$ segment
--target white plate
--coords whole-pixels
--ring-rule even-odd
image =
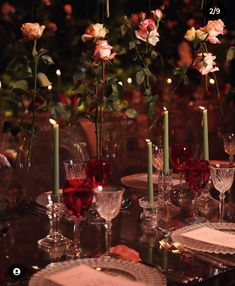
[[[109,258],[110,257],[102,257],[100,258],[94,258],[63,262],[50,264],[48,267],[37,273],[30,279],[29,286],[57,286],[59,285],[53,282],[49,282],[46,278],[51,275],[57,272],[65,270],[71,268],[80,264],[84,264],[93,268],[102,268],[102,271],[109,275],[116,276],[118,275],[124,278],[129,279],[135,281],[142,282],[150,286],[166,286],[166,278],[161,272],[154,268],[142,264],[130,262],[125,260]]]
[[[138,174],[134,174],[127,176],[121,178],[121,183],[127,187],[143,190],[146,190],[147,186],[147,174],[145,173],[136,173]],[[180,181],[177,177],[176,179],[177,174],[173,174],[172,185],[175,186],[180,184]],[[153,177],[154,189],[157,189],[158,177],[158,175],[157,174],[153,174]]]
[[[189,238],[182,236],[183,233],[203,227],[207,226],[213,228],[217,230],[235,233],[235,223],[204,223],[202,224],[197,224],[189,226],[184,227],[172,232],[172,239],[174,242],[178,242],[184,246],[184,247],[192,249],[192,250],[219,254],[235,254],[235,249],[227,247],[217,245],[204,242]]]

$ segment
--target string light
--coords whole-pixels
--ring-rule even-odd
[[[213,85],[215,84],[215,80],[212,78],[210,78],[209,81],[210,84]]]
[[[56,71],[56,75],[59,76],[61,76],[61,72],[60,69],[57,69]]]
[[[117,83],[122,86],[123,86],[123,83],[120,81]]]
[[[52,85],[49,85],[48,88],[48,90],[52,90]]]
[[[167,78],[167,80],[166,80],[168,84],[171,84],[172,83],[172,79],[171,78]]]
[[[129,77],[127,80],[127,83],[131,84],[132,82],[132,78]]]

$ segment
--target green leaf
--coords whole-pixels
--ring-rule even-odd
[[[151,89],[145,89],[145,93],[144,91],[145,96],[150,96],[152,93]]]
[[[151,102],[149,105],[148,114],[149,117],[152,117],[154,115],[155,111],[155,102]]]
[[[230,47],[228,50],[226,57],[227,62],[228,62],[234,59],[235,57],[235,47]]]
[[[48,50],[44,49],[40,49],[38,53],[38,58],[42,57],[42,56],[47,54],[48,52]]]
[[[42,73],[38,73],[37,76],[39,82],[41,87],[47,87],[52,84],[49,80],[46,74]]]
[[[145,78],[145,73],[143,69],[142,69],[136,73],[136,81],[138,85],[140,85],[144,82]]]
[[[43,55],[41,58],[43,62],[47,65],[50,65],[55,64],[52,58],[50,57],[52,56],[47,55]]]
[[[128,28],[126,24],[122,24],[124,25],[121,25],[121,30],[122,36],[125,36],[128,30]]]
[[[62,103],[60,101],[57,105],[53,106],[52,107],[50,111],[52,118],[56,120],[56,119],[60,119],[61,118],[67,121],[69,121],[70,115],[71,115],[69,111],[67,110],[65,105]]]
[[[130,118],[132,119],[136,117],[137,115],[137,113],[135,109],[130,108],[125,110],[125,114]]]
[[[153,97],[150,93],[150,95],[146,96],[144,100],[143,99],[143,103],[148,104],[146,103],[151,103],[153,99]]]
[[[129,48],[130,50],[135,48],[136,44],[135,40],[131,41],[129,44]]]
[[[151,77],[152,76],[152,72],[148,69],[150,68],[144,68],[143,70],[146,75],[146,76]]]
[[[28,89],[28,84],[26,80],[20,80],[13,82],[11,85],[12,89],[17,89],[25,91]]]
[[[151,53],[151,57],[153,60],[157,58],[159,56],[158,52],[157,52],[154,50],[152,50]]]

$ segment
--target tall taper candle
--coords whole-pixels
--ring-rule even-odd
[[[148,139],[146,139],[148,150],[148,170],[147,174],[148,190],[148,194],[149,202],[152,203],[153,203],[154,198],[153,189],[153,173],[152,156],[152,142]]]
[[[53,174],[54,172],[53,181],[53,195],[57,197],[58,197],[59,191],[59,125],[54,120],[50,119],[50,121],[53,125],[53,150],[54,154],[53,159]]]
[[[163,159],[163,165],[164,173],[167,173],[169,170],[169,124],[168,115],[168,111],[164,106],[164,142]]]
[[[203,156],[204,160],[210,161],[209,160],[209,148],[208,131],[208,116],[207,109],[204,107],[200,106],[200,110],[201,108],[203,111],[203,122],[202,120],[203,124]]]

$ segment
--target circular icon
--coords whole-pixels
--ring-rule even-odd
[[[225,18],[225,8],[223,4],[221,2],[223,1],[208,1],[206,5],[204,7],[203,11],[205,16],[207,20],[216,20]]]
[[[8,274],[11,279],[16,280],[20,280],[24,277],[25,273],[25,269],[23,265],[19,264],[14,264],[10,266],[8,270]]]

